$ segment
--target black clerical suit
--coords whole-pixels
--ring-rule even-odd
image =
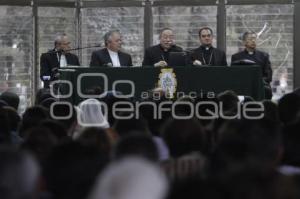
[[[160,44],[157,45],[153,46],[152,46],[148,48],[145,50],[144,59],[142,63],[143,66],[154,66],[154,64],[159,62],[160,61],[165,61],[169,66],[169,53],[172,52],[183,52],[183,50],[182,48],[175,45],[174,45],[169,49],[166,51],[162,48]]]
[[[93,52],[92,55],[90,63],[90,66],[109,66],[113,66],[113,63],[110,56],[107,48],[102,48],[104,49],[98,50]],[[132,66],[132,60],[131,55],[121,51],[118,51],[118,55],[120,64],[122,66]]]
[[[226,55],[224,51],[218,49],[211,46],[211,47],[200,46],[199,48],[192,50],[192,52],[190,56],[190,64],[192,65],[195,60],[199,60],[200,61],[202,65],[219,66],[227,66],[227,64]]]
[[[242,63],[248,60],[253,61],[255,65],[258,65],[262,67],[262,72],[265,88],[265,94],[267,99],[269,99],[272,97],[271,86],[270,88],[270,83],[272,80],[272,70],[270,61],[268,53],[257,50],[256,49],[253,53],[249,53],[246,49],[231,56],[231,65],[233,65],[235,63],[240,62]]]
[[[249,51],[246,50],[242,51],[231,56],[231,63],[233,63],[237,61],[248,60],[254,61],[256,64],[262,67],[263,77],[266,82],[269,83],[272,81],[272,73],[271,64],[269,59],[269,55],[267,53],[257,50],[254,51],[253,54],[248,53],[248,52]]]
[[[55,51],[55,49],[42,54],[40,58],[40,78],[45,82],[54,80],[58,77],[56,76],[58,72],[57,70],[60,68],[60,62],[59,64],[61,53],[62,52]],[[80,64],[78,58],[75,54],[67,53],[65,53],[65,54],[67,65],[74,65],[79,66]],[[51,78],[48,80],[46,80],[45,77],[48,76]]]

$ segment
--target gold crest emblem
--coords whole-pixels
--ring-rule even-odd
[[[169,98],[173,98],[177,88],[177,82],[176,75],[173,71],[173,68],[164,68],[166,69],[161,69],[161,74],[160,72],[159,77],[158,86],[166,93],[166,97]]]

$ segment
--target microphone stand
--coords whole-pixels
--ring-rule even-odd
[[[79,47],[73,48],[66,50],[61,50],[63,49],[56,50],[56,49],[48,51],[47,53],[51,53],[49,54],[56,53],[60,53],[73,51],[78,50],[87,49],[91,48],[102,47],[102,45],[100,44],[98,45],[91,46]]]
[[[52,51],[47,52],[51,54],[54,53],[58,53],[59,58],[58,63],[59,63],[59,67],[56,67],[52,69],[52,72],[55,74],[53,75],[55,79],[53,80],[58,80],[60,77],[59,69],[60,67],[60,62],[61,54],[63,53],[67,53],[71,51],[86,49],[98,47],[102,47],[102,45],[100,44],[92,46],[79,47],[73,48],[66,50],[61,50],[63,49],[57,50],[55,49]],[[56,87],[58,88],[54,88],[52,89],[56,89],[58,94],[60,94],[61,85],[60,84]]]
[[[91,48],[102,47],[102,46],[100,43],[99,45],[89,46],[81,47],[73,48],[66,50],[58,50],[57,52],[61,51],[62,52],[66,52],[78,50],[87,49]]]

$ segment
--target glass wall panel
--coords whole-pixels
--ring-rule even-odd
[[[0,94],[4,91],[9,90],[18,94],[20,98],[19,112],[23,112],[30,103],[31,85],[32,72],[33,56],[33,28],[32,7],[5,6],[1,6],[0,9],[0,47],[0,60],[1,64],[0,71]]]
[[[103,35],[110,30],[118,30],[122,33],[123,45],[124,51],[132,55],[134,65],[141,65],[143,53],[144,42],[144,7],[107,7],[105,8],[88,8],[82,9],[82,46],[91,46],[95,45],[100,44],[104,47]],[[97,48],[93,49],[87,49],[82,51],[83,65],[88,66],[90,62],[92,51],[97,50]]]
[[[186,49],[191,49],[199,47],[199,42],[198,31],[200,27],[204,26],[208,26],[212,28],[215,34],[216,33],[217,17],[217,6],[193,6],[189,7],[183,6],[169,6],[167,7],[154,7],[152,11],[153,11],[153,25],[154,23],[153,32],[153,43],[158,45],[159,41],[159,34],[162,29],[167,27],[173,29],[175,33],[176,43],[180,46]],[[213,44],[216,46],[216,36]]]
[[[255,31],[258,35],[258,48],[269,53],[273,71],[273,78],[272,85],[274,97],[279,97],[288,92],[292,91],[293,87],[293,14],[294,12],[293,5],[255,5],[237,6],[226,6],[227,14],[227,56],[229,62],[231,55],[243,49],[243,46],[241,38],[242,33],[249,30]]]

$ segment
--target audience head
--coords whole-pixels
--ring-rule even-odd
[[[190,119],[175,119],[171,118],[165,123],[162,129],[162,134],[163,138],[169,149],[170,156],[176,158],[194,152],[202,153],[206,153],[206,137],[204,129],[198,120],[194,118]]]
[[[102,110],[103,108],[103,106],[101,102],[96,99],[88,99],[86,100],[85,100],[78,105],[77,113],[78,117],[78,124],[83,127],[96,127],[109,128],[109,124]]]
[[[292,92],[298,95],[299,97],[300,95],[300,88],[299,87],[297,88]]]
[[[232,171],[247,166],[259,169],[260,170],[271,170],[277,167],[281,157],[282,149],[282,140],[280,132],[280,127],[278,124],[265,120],[247,120],[244,119],[240,120],[228,120],[220,129],[219,138],[213,160],[212,169],[219,168],[212,173],[223,173],[223,171]]]
[[[9,91],[7,91],[3,92],[0,96],[0,100],[1,100],[5,101],[8,105],[9,106],[13,107],[17,112],[18,110],[20,99],[18,95],[14,93]]]
[[[36,161],[29,154],[24,152],[18,151],[12,148],[6,148],[0,147],[0,191],[1,199],[33,199],[37,194],[38,183],[39,173],[39,167]]]
[[[5,101],[0,99],[0,108],[5,107],[3,106],[8,106],[8,105]]]
[[[8,145],[12,143],[10,132],[11,134],[10,129],[11,128],[9,122],[10,121],[7,113],[3,108],[0,108],[0,139],[0,145],[4,144],[8,144]]]
[[[74,130],[77,124],[77,113],[74,107],[64,104],[56,104],[53,108],[53,114],[50,114],[51,118],[61,123],[64,127],[67,132],[68,135],[73,135]]]
[[[148,160],[156,162],[158,161],[158,152],[155,144],[151,136],[138,133],[132,133],[129,135],[125,136],[120,139],[115,147],[114,156],[117,159],[119,159],[130,156],[136,156],[148,159]]]
[[[110,138],[105,130],[101,128],[91,127],[84,129],[80,134],[76,141],[80,143],[84,146],[92,146],[99,150],[99,152],[106,154],[109,156],[111,151],[112,143],[110,139]]]
[[[114,125],[115,121],[116,120],[115,115],[119,115],[120,113],[120,111],[116,111],[114,112],[113,107],[113,106],[119,102],[130,102],[130,99],[126,98],[120,98],[116,96],[121,95],[122,95],[122,93],[118,91],[110,90],[106,92],[105,95],[102,99],[102,100],[107,106],[107,114],[109,125],[112,126]],[[119,108],[123,108],[123,106],[121,105],[116,106]],[[124,107],[128,108],[127,107],[125,104]],[[112,113],[116,113],[114,114]]]
[[[35,101],[35,105],[39,105],[42,101],[48,98],[52,98],[53,97],[50,92],[50,89],[48,88],[42,88],[38,90],[36,94]]]
[[[41,127],[44,127],[50,130],[55,137],[59,140],[63,140],[63,139],[68,137],[67,131],[64,125],[58,121],[53,120],[49,119],[47,119],[43,121],[40,124]]]
[[[166,177],[162,172],[159,167],[152,163],[145,160],[131,157],[132,158],[125,158],[119,161],[115,162],[108,166],[98,178],[97,182],[93,189],[89,199],[97,199],[101,198],[110,199],[163,199],[167,192],[168,185]]]
[[[221,105],[222,103],[222,110],[225,115],[229,114],[233,114],[236,113],[237,110],[239,105],[239,100],[237,95],[234,91],[228,90],[221,93],[217,96],[220,103]],[[220,108],[221,110],[221,107]]]
[[[150,131],[149,130],[147,121],[142,117],[137,118],[133,117],[129,119],[117,119],[113,127],[114,129],[120,137],[127,136],[125,135],[129,135],[133,132],[137,132],[141,134],[146,134],[150,135]]]
[[[299,116],[300,104],[300,96],[294,93],[290,93],[285,95],[281,98],[280,99],[278,103],[279,116],[281,121],[285,124],[287,124],[296,121]]]
[[[51,153],[48,158],[45,164],[44,171],[44,175],[48,191],[52,194],[53,198],[60,199],[79,199],[86,198],[92,186],[95,182],[97,176],[102,170],[108,162],[108,158],[106,154],[101,154],[97,149],[92,146],[85,146],[77,142],[67,142],[60,145],[56,146]]]
[[[279,115],[278,108],[277,104],[276,104],[273,102],[269,100],[265,100],[263,101],[264,111],[264,119],[268,120],[275,123],[279,123],[280,121]]]
[[[300,136],[299,132],[300,126],[300,121],[298,118],[298,121],[291,123],[288,124],[284,126],[282,132],[284,148],[283,160],[282,160],[284,165],[287,165],[296,167],[300,167]]]
[[[175,183],[172,183],[171,186],[170,190],[166,199],[181,199],[185,198],[192,199],[200,199],[198,198],[205,199],[229,199],[227,196],[227,191],[217,182],[212,182],[214,181],[208,179],[206,180],[202,179],[199,177],[194,177],[189,176],[179,180],[175,181]]]
[[[41,164],[42,165],[44,164],[46,159],[53,149],[59,142],[58,138],[54,135],[55,134],[45,127],[41,126],[36,126],[32,128],[31,128],[26,131],[26,138],[25,136],[24,141],[21,145],[21,149],[31,152],[35,157]]]
[[[41,101],[40,106],[44,107],[45,108],[50,111],[51,109],[51,105],[56,102],[58,101],[58,99],[51,97],[52,98],[43,99],[45,100]]]
[[[17,131],[21,121],[21,118],[15,109],[9,106],[5,106],[7,107],[3,107],[3,109],[7,114],[9,122],[10,131],[14,131],[15,132]]]
[[[40,122],[44,120],[49,118],[48,111],[44,107],[38,106],[34,106],[29,108],[23,113],[22,119],[19,130],[19,133],[21,137],[26,137],[25,133],[28,129],[36,126],[40,124]]]
[[[251,168],[246,167],[229,174],[222,179],[218,179],[218,183],[222,186],[223,190],[226,190],[226,194],[228,199],[241,199],[239,198],[248,199],[280,199],[287,198],[296,199],[295,190],[296,187],[292,178],[287,176],[281,175],[277,172],[271,171],[262,171]]]

